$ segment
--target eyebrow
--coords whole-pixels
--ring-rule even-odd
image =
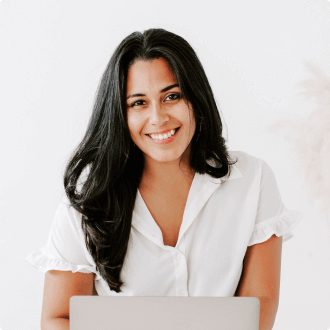
[[[179,84],[174,84],[169,86],[168,86],[164,88],[160,91],[162,93],[167,91],[175,87],[179,87]],[[146,96],[145,95],[145,94],[138,93],[136,94],[132,94],[126,97],[128,98],[125,99],[128,99],[132,97]]]

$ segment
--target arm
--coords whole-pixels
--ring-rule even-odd
[[[234,296],[249,297],[257,297],[260,301],[260,309],[259,330],[271,330],[274,324],[279,302],[280,276],[282,243],[282,237],[278,237],[275,234],[266,241],[262,243],[253,245],[247,248],[247,251],[244,259],[242,275]]]
[[[70,271],[62,271],[52,270],[45,273],[44,291],[41,318],[41,330],[69,330],[69,302],[71,297],[75,295],[93,295],[93,289],[94,273],[78,273],[80,272],[73,273]]]

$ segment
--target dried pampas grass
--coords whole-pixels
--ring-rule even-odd
[[[305,90],[299,93],[307,99],[315,102],[317,106],[315,110],[306,118],[302,118],[298,121],[288,120],[281,120],[267,127],[267,132],[272,132],[281,133],[285,141],[291,144],[293,150],[294,156],[298,161],[299,166],[298,170],[304,179],[310,191],[311,202],[319,202],[321,211],[330,216],[330,80],[322,70],[310,62],[305,62],[313,77],[297,84]]]

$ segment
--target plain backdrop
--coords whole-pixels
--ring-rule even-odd
[[[0,4],[0,107],[1,111],[0,130],[1,160],[0,171],[0,326],[2,330],[39,330],[44,275],[24,260],[27,255],[45,244],[53,217],[64,191],[62,180],[66,161],[83,136],[89,119],[98,82],[116,46],[130,33],[154,27],[164,28],[185,38],[197,52],[209,79],[225,125],[225,132],[230,150],[242,150],[267,161],[275,173],[286,208],[302,211],[305,217],[294,230],[294,237],[283,245],[280,302],[273,330],[325,330],[330,328],[330,234],[327,215],[321,212],[313,201],[303,176],[299,175],[293,146],[286,142],[280,134],[270,133],[268,127],[280,119],[302,120],[314,110],[316,105],[302,97],[298,83],[312,77],[306,63],[315,65],[330,77],[330,3],[325,0],[225,0],[182,1],[124,0],[117,1],[51,0],[3,0]]]

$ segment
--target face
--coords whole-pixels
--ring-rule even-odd
[[[127,120],[130,133],[132,139],[138,148],[143,152],[146,162],[153,160],[160,162],[178,162],[183,154],[188,157],[189,151],[187,148],[195,132],[195,121],[191,106],[181,97],[181,93],[176,76],[165,59],[160,58],[150,61],[139,60],[132,65],[128,71],[127,84]]]

